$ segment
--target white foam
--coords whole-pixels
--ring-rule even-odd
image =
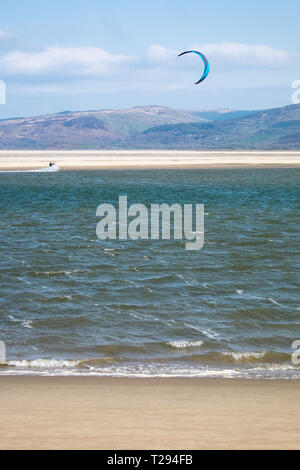
[[[27,284],[27,285],[31,285],[31,283],[30,282],[26,280],[21,277],[17,277],[17,279]]]
[[[30,368],[49,369],[72,368],[76,367],[80,361],[61,360],[49,359],[37,359],[33,360],[16,360],[8,361],[7,364],[8,366],[12,366],[20,368]]]
[[[33,328],[32,323],[32,321],[30,320],[23,320],[22,322],[22,326],[26,328],[32,329]]]
[[[21,321],[17,319],[11,315],[8,315],[9,319],[14,322],[16,322]]]
[[[60,171],[60,169],[57,165],[53,165],[51,166],[50,166],[38,169],[20,170],[12,170],[0,171],[0,173],[27,173],[46,172],[55,172]]]
[[[181,341],[173,341],[166,343],[169,345],[175,348],[182,349],[188,348],[199,347],[203,345],[203,341],[200,340],[196,341],[191,341],[183,340]]]
[[[217,378],[264,378],[273,379],[277,378],[286,379],[300,379],[300,372],[299,368],[289,365],[271,364],[267,366],[261,365],[254,367],[245,369],[237,368],[222,368],[202,366],[190,367],[184,365],[156,364],[141,364],[115,365],[103,367],[88,366],[83,368],[77,367],[81,361],[53,360],[38,359],[30,361],[10,361],[6,363],[6,367],[0,369],[0,375],[34,375],[57,376],[101,376],[149,378],[160,377],[194,377],[203,378],[208,377]]]
[[[253,352],[244,352],[240,353],[228,352],[224,352],[223,355],[228,356],[232,356],[235,360],[248,359],[255,358],[259,359],[264,357],[266,353],[264,352],[259,353]]]
[[[272,302],[274,304],[279,306],[283,306],[280,304],[275,300],[271,298],[268,298],[268,300]]]
[[[190,325],[192,324],[185,323],[185,327],[186,326],[195,330],[202,333],[205,336],[211,339],[215,339],[219,341],[219,334],[209,328],[201,328],[195,325]]]
[[[86,272],[82,270],[77,270],[67,271],[61,270],[59,271],[36,271],[35,274],[38,275],[48,275],[50,276],[58,274],[62,274],[69,275],[73,273],[82,273]]]

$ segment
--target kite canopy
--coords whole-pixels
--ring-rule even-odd
[[[188,53],[194,53],[198,55],[202,58],[204,65],[204,71],[202,77],[194,84],[198,84],[202,82],[207,76],[210,70],[210,67],[208,62],[205,56],[201,52],[193,50],[189,51],[186,51],[179,54],[178,53],[178,57]]]

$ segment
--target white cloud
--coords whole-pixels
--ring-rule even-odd
[[[11,93],[24,94],[24,93],[29,94],[48,94],[46,95],[53,93],[66,92],[67,90],[65,87],[51,84],[25,85],[27,84],[23,85],[14,85],[10,86],[10,91]]]
[[[161,73],[171,67],[177,67],[182,69],[193,63],[191,58],[185,57],[184,61],[177,58],[179,51],[168,49],[161,45],[153,44],[146,50],[146,64],[144,59],[138,60],[132,56],[110,53],[98,47],[71,47],[49,46],[40,51],[11,51],[0,57],[0,73],[15,75],[47,75],[83,77],[102,76],[117,72],[119,68],[134,64],[137,69],[143,64],[147,70],[153,69],[156,75],[160,69]],[[194,44],[189,48],[204,51],[212,65],[225,64],[236,65],[242,68],[246,66],[272,68],[297,66],[300,62],[300,55],[292,52],[273,48],[266,45],[253,45],[238,43],[222,42],[224,43]],[[0,30],[0,38],[8,38],[8,33]]]
[[[296,55],[288,51],[273,48],[267,45],[255,45],[239,43],[223,42],[225,43],[209,44],[202,44],[204,45],[195,44],[194,47],[199,49],[216,60],[225,61],[240,65],[270,67],[285,67],[293,64],[296,57]]]
[[[69,74],[80,75],[105,75],[110,73],[117,66],[121,64],[132,62],[134,58],[129,56],[117,54],[111,54],[100,48],[96,47],[69,47],[49,46],[38,52],[17,51],[9,53],[0,58],[0,69],[3,73],[12,74],[19,74],[38,75],[55,73],[56,74],[71,75]]]
[[[202,51],[207,56],[209,60],[218,63],[224,63],[242,66],[271,67],[286,67],[295,65],[295,63],[300,63],[300,54],[295,53],[288,51],[273,48],[267,45],[255,45],[239,43],[225,42],[220,43],[194,44],[188,49],[198,50]],[[178,63],[177,58],[178,51],[168,49],[159,45],[151,45],[148,49],[146,54],[147,58],[150,62],[162,63]]]
[[[2,40],[6,40],[11,38],[11,35],[7,32],[1,29],[0,30],[0,41]]]
[[[147,50],[146,55],[147,59],[152,62],[162,62],[171,61],[177,58],[178,52],[174,50],[170,50],[160,45],[151,45]]]

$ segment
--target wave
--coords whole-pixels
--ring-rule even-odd
[[[210,339],[218,340],[219,342],[219,334],[209,328],[198,327],[198,326],[187,323],[183,324],[187,327],[197,331],[201,333],[205,336]]]
[[[5,170],[0,171],[0,173],[34,173],[39,172],[37,173],[44,172],[51,173],[60,171],[60,168],[56,165],[52,165],[50,168],[50,166],[38,169],[19,170]]]
[[[244,361],[260,359],[264,358],[267,354],[266,352],[261,352],[257,353],[253,352],[231,353],[233,352],[228,353],[226,352],[227,353],[222,353],[222,355],[231,357],[236,361]]]
[[[24,360],[9,361],[5,364],[1,363],[0,375],[37,375],[62,376],[67,375],[76,376],[80,375],[91,376],[140,377],[196,377],[203,378],[207,377],[216,378],[263,378],[272,379],[276,378],[285,379],[300,379],[300,368],[289,364],[256,364],[253,366],[245,368],[241,367],[221,367],[215,364],[210,366],[206,365],[191,365],[184,363],[169,363],[165,362],[161,363],[153,361],[147,362],[116,363],[113,358],[105,357],[107,358],[100,358],[80,360],[66,360],[46,359]]]
[[[87,272],[84,270],[72,270],[68,271],[60,270],[58,271],[37,271],[33,273],[28,273],[28,274],[39,277],[44,276],[51,276],[64,275],[68,276],[71,274],[75,273],[81,274]]]
[[[6,364],[7,367],[12,366],[18,368],[24,368],[43,369],[48,370],[46,369],[68,368],[72,368],[77,366],[81,361],[69,360],[44,359],[35,359],[33,360],[17,360],[7,361]]]
[[[104,345],[95,347],[95,352],[102,355],[91,357],[72,359],[58,359],[40,358],[29,360],[11,360],[6,363],[10,365],[25,367],[51,368],[56,367],[80,367],[92,364],[100,365],[107,362],[122,363],[129,363],[160,364],[165,363],[170,365],[170,368],[174,364],[195,362],[202,365],[217,364],[242,364],[253,363],[268,366],[268,364],[286,364],[291,362],[291,355],[285,352],[269,351],[252,352],[247,351],[243,352],[228,351],[192,352],[203,345],[203,341],[186,341],[173,341],[165,343],[146,343],[143,345]],[[166,354],[170,350],[170,347],[174,349],[182,350],[189,349],[192,351],[187,355],[184,350],[182,355]],[[149,356],[150,351],[156,352],[156,356]]]

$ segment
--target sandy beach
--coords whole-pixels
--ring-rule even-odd
[[[0,170],[23,170],[43,168],[48,165],[50,160],[55,161],[62,170],[123,169],[136,169],[205,168],[234,168],[281,167],[300,167],[300,151],[284,151],[280,152],[254,151],[162,151],[127,150],[123,151],[83,151],[15,151],[0,151]]]
[[[300,389],[298,380],[288,380],[190,379],[168,378],[153,379],[139,378],[55,377],[0,376],[0,412],[1,418],[0,449],[217,449],[300,449]]]

